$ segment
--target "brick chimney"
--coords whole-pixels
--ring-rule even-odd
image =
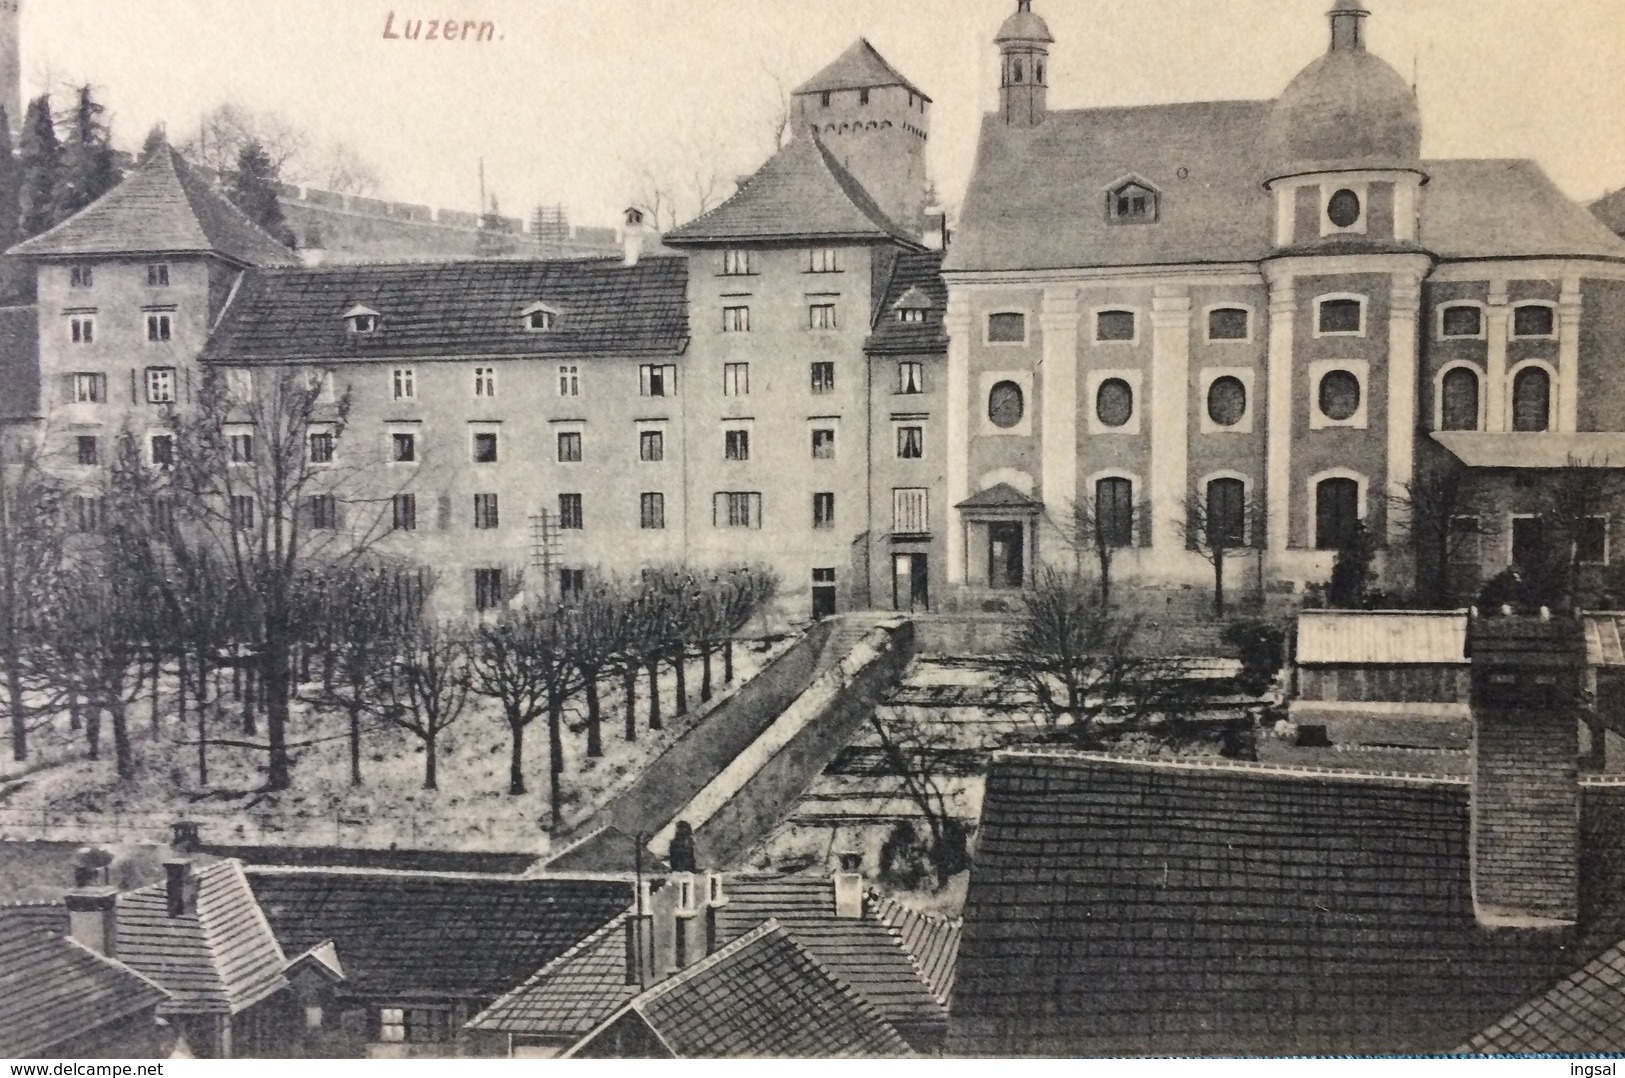
[[[118,889],[104,885],[80,885],[66,895],[65,900],[69,915],[69,933],[72,939],[96,953],[113,958],[116,951]],[[76,884],[80,874],[76,870]]]
[[[1487,927],[1561,928],[1575,924],[1578,914],[1579,793],[1578,780],[1578,729],[1586,669],[1584,628],[1576,616],[1553,616],[1544,609],[1537,615],[1474,615],[1468,620],[1467,653],[1471,666],[1470,700],[1473,717],[1471,828],[1471,880],[1478,922]]]
[[[171,918],[197,914],[197,904],[198,882],[193,874],[191,861],[183,859],[173,859],[164,861],[167,913]]]
[[[633,266],[640,262],[648,229],[645,212],[635,207],[629,207],[624,212],[623,247],[623,265]]]
[[[863,919],[864,876],[861,871],[862,853],[841,853],[839,857],[839,868],[833,875],[834,905],[834,916],[843,919]]]

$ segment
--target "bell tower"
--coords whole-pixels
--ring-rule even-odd
[[[1047,111],[1048,46],[1055,42],[1044,20],[1031,10],[1031,0],[1018,0],[1018,9],[1002,25],[995,39],[1001,53],[1000,82],[1000,109],[1003,120],[1008,126],[1031,127],[1041,123]]]

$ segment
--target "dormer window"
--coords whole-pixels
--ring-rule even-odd
[[[535,303],[521,312],[526,331],[539,332],[551,331],[556,328],[559,315],[557,310],[541,303]]]
[[[894,306],[897,321],[904,323],[924,323],[927,319],[927,312],[933,307],[929,296],[917,286],[908,289]]]
[[[1158,193],[1146,183],[1136,180],[1124,180],[1110,189],[1107,196],[1107,215],[1110,222],[1116,224],[1151,223],[1158,219]]]
[[[369,334],[378,332],[381,327],[381,315],[376,311],[358,304],[345,312],[342,316],[346,324],[348,332],[352,334]]]

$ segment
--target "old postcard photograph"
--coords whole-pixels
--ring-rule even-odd
[[[1608,0],[317,0],[0,0],[0,1058],[18,1061],[732,1059],[1174,1058],[1587,1056],[1625,1052],[1625,9]]]

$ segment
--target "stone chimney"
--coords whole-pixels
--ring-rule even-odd
[[[841,853],[839,857],[840,868],[833,874],[834,906],[834,916],[843,919],[863,919],[863,897],[865,880],[861,870],[862,853]]]
[[[70,937],[93,952],[109,957],[115,957],[117,930],[117,905],[118,889],[104,884],[85,884],[81,873],[93,870],[80,867],[75,873],[76,887],[64,897],[69,914],[69,931]]]
[[[671,929],[672,949],[671,972],[679,972],[705,954],[699,903],[696,893],[700,880],[694,873],[685,872],[672,875],[667,885],[673,892],[671,903]]]
[[[640,261],[648,229],[645,212],[635,207],[629,207],[624,212],[623,246],[624,250],[623,265],[634,266]]]
[[[656,983],[654,954],[655,934],[654,912],[651,883],[640,879],[636,907],[625,923],[626,939],[626,983],[646,988]]]
[[[713,953],[718,949],[720,936],[720,917],[728,902],[725,890],[724,879],[720,872],[707,872],[706,877],[706,896],[704,916],[704,948],[707,955]]]
[[[191,861],[182,859],[173,859],[164,861],[166,888],[166,904],[168,916],[172,918],[197,914],[198,882],[193,874]]]
[[[924,214],[922,241],[927,248],[933,250],[945,250],[949,240],[949,233],[946,212],[939,206],[927,207]]]
[[[1471,828],[1471,879],[1476,915],[1484,927],[1561,928],[1575,924],[1578,914],[1579,795],[1578,778],[1578,727],[1587,666],[1583,624],[1574,616],[1556,616],[1543,609],[1538,615],[1472,615],[1468,624],[1467,653],[1471,666],[1470,700],[1473,717]]]

